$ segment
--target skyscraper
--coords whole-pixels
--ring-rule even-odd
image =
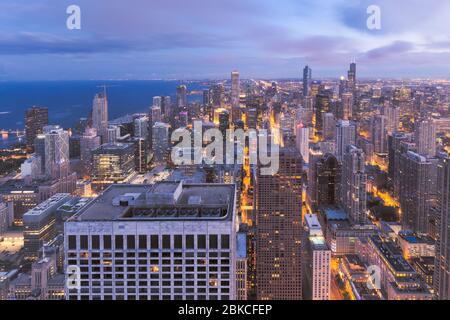
[[[341,173],[341,166],[338,161],[334,155],[328,153],[324,155],[322,159],[316,163],[315,167],[315,171],[317,194],[317,206],[335,206],[339,203],[340,195]]]
[[[382,115],[375,115],[371,121],[371,131],[372,144],[374,145],[374,149],[375,153],[387,153],[387,120],[386,116]]]
[[[233,71],[231,74],[231,100],[232,108],[236,108],[239,107],[240,87],[239,72],[237,71]]]
[[[356,85],[356,62],[352,62],[350,65],[350,68],[348,72],[348,90],[353,93],[354,91],[355,93]]]
[[[181,85],[177,87],[176,94],[176,104],[178,111],[183,111],[187,106],[187,88],[185,85]]]
[[[296,127],[296,146],[300,153],[305,164],[309,163],[309,142],[310,128],[306,127],[301,123],[298,123]]]
[[[415,141],[417,146],[417,150],[419,154],[430,157],[434,157],[436,154],[436,126],[432,119],[427,119],[418,122],[416,126],[415,133]]]
[[[305,97],[309,96],[310,92],[310,85],[312,78],[312,72],[311,68],[307,65],[306,65],[303,70],[303,96]]]
[[[436,297],[440,300],[450,300],[450,160],[447,154],[439,158],[438,171],[438,183],[437,188],[438,196],[438,200],[436,208],[438,213],[438,235],[436,245],[436,251],[434,275],[434,288]]]
[[[341,97],[341,108],[339,114],[340,112],[340,118],[344,120],[349,120],[352,118],[353,112],[353,93],[349,92],[345,93],[343,93]]]
[[[348,145],[354,145],[356,141],[356,126],[354,123],[347,120],[339,120],[336,126],[336,132],[335,136],[336,142],[336,154],[338,161],[342,161]]]
[[[157,122],[152,129],[152,149],[154,153],[154,158],[157,163],[165,163],[168,159],[169,149],[168,151],[169,145],[169,124]]]
[[[92,169],[92,151],[98,148],[101,144],[101,140],[97,133],[96,129],[92,128],[87,128],[85,132],[80,139],[80,157],[84,168],[87,173],[90,173]]]
[[[367,220],[366,204],[367,196],[366,192],[367,176],[365,172],[365,157],[362,150],[353,145],[348,145],[346,148],[346,152],[343,158],[342,170],[341,195],[343,208],[347,213],[351,221],[355,224],[365,224]]]
[[[280,300],[293,299],[302,299],[302,258],[301,254],[302,224],[302,178],[302,164],[299,152],[294,148],[281,148],[279,156],[279,171],[274,175],[263,175],[258,170],[257,183],[256,250],[257,254],[257,297],[261,300],[276,299]]]
[[[45,174],[53,178],[61,178],[66,177],[69,173],[70,169],[69,154],[69,133],[58,126],[47,126],[44,128],[45,140]]]
[[[27,109],[25,115],[25,127],[26,141],[28,149],[32,151],[34,146],[34,141],[38,134],[43,134],[43,128],[48,125],[48,108],[34,106]]]
[[[108,103],[107,99],[106,92],[102,92],[95,95],[93,102],[92,113],[92,127],[96,129],[98,134],[102,138],[102,143],[106,142],[107,137],[108,121]]]
[[[436,197],[437,164],[435,159],[431,160],[412,151],[409,151],[400,157],[400,192],[399,196],[402,213],[402,224],[405,228],[413,230],[415,232],[427,233],[428,229],[428,223],[429,213]]]

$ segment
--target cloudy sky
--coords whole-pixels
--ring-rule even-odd
[[[0,0],[0,80],[120,79],[191,79],[227,77],[232,69],[239,69],[244,78],[298,78],[303,64],[310,64],[314,77],[337,77],[345,73],[352,58],[357,59],[359,77],[450,77],[450,1],[446,0],[68,0]],[[374,4],[381,8],[381,30],[370,30],[366,27],[367,7]],[[81,30],[68,30],[66,8],[74,3],[81,8]]]

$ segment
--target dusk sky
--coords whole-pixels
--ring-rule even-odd
[[[357,60],[359,77],[450,77],[450,1],[444,0],[126,0],[0,0],[0,80],[135,79],[196,79],[229,77],[230,70],[239,69],[243,78],[299,78],[303,65],[308,64],[313,68],[313,77],[337,77],[345,73],[352,58]],[[66,7],[76,3],[81,9],[81,30],[68,30],[66,26]],[[381,7],[381,30],[372,31],[366,28],[367,7],[373,4]]]

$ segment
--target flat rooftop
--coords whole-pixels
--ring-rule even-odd
[[[150,185],[112,185],[102,194],[83,208],[68,221],[119,221],[152,220],[232,220],[235,197],[235,186],[231,184],[186,184],[182,182],[169,182],[165,181]]]
[[[415,269],[405,260],[403,256],[402,251],[395,243],[390,240],[386,240],[377,235],[375,236],[371,236],[370,239],[375,246],[381,254],[395,271],[400,273],[416,273]]]

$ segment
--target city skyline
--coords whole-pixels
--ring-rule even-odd
[[[166,2],[137,0],[130,6],[120,2],[110,4],[105,1],[90,2],[83,0],[77,1],[81,14],[81,30],[68,30],[66,24],[69,15],[65,12],[72,3],[68,1],[39,0],[32,3],[22,1],[4,1],[0,6],[0,54],[2,58],[0,65],[0,80],[142,79],[217,79],[234,69],[240,70],[241,78],[300,78],[302,65],[309,64],[313,70],[313,77],[338,77],[347,73],[343,66],[355,58],[360,66],[359,77],[403,78],[407,77],[446,78],[450,68],[446,62],[450,56],[450,39],[442,27],[450,10],[450,4],[439,0],[431,6],[421,1],[358,1],[333,0],[326,3],[311,0],[274,2],[239,1],[213,2],[199,0],[188,3],[176,0]],[[366,26],[369,5],[377,5],[380,10],[381,29],[371,30]]]

